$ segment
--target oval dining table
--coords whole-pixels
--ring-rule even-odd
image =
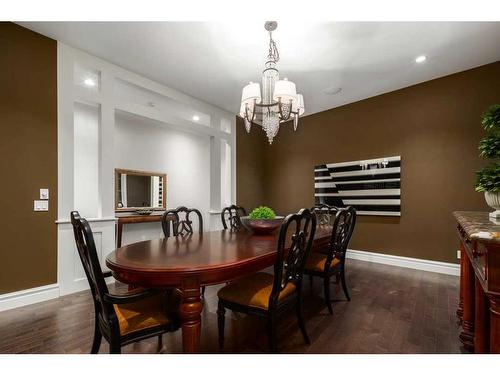
[[[200,290],[202,286],[219,284],[252,274],[274,264],[277,253],[278,232],[270,235],[257,235],[245,230],[221,230],[189,235],[155,239],[134,243],[117,248],[107,256],[106,264],[111,270],[114,277],[121,282],[138,287],[163,289],[178,288],[183,292],[179,311],[182,324],[183,351],[189,353],[198,353],[201,333],[201,314],[203,307]],[[327,227],[317,226],[313,248],[318,249],[327,245],[331,231]]]

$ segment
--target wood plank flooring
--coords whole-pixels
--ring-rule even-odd
[[[458,301],[458,277],[352,260],[348,260],[346,268],[348,284],[352,300],[348,303],[336,284],[331,285],[334,301],[334,314],[330,315],[322,300],[322,283],[318,278],[311,289],[307,278],[304,285],[306,325],[311,339],[311,345],[304,344],[293,314],[284,317],[278,326],[279,346],[281,353],[462,353],[458,338],[459,330],[455,314]],[[0,353],[88,353],[92,342],[94,314],[91,298],[88,290],[57,299],[0,313]],[[264,321],[242,314],[226,311],[226,353],[264,353],[268,351]],[[202,322],[202,334],[201,351],[205,353],[219,353],[217,342],[217,291],[220,286],[207,287]],[[178,353],[182,351],[180,331],[164,335],[164,346],[161,353]],[[155,353],[157,341],[153,338],[124,348],[123,353]],[[104,339],[100,352],[107,353],[109,348]],[[123,290],[125,286],[117,284],[116,289]]]

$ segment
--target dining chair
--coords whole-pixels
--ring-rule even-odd
[[[346,208],[333,209],[334,218],[331,235],[328,247],[328,252],[325,254],[321,252],[312,252],[309,256],[303,273],[310,276],[312,285],[312,279],[314,276],[322,278],[324,283],[324,298],[330,314],[333,314],[333,310],[330,297],[330,276],[336,276],[340,281],[346,298],[350,301],[350,297],[347,288],[345,276],[345,261],[347,248],[353,233],[356,221],[356,210],[350,206]]]
[[[203,233],[203,218],[200,211],[194,208],[189,208],[181,206],[174,209],[168,210],[163,213],[161,221],[163,230],[165,237],[169,237],[173,232],[173,236],[194,234],[193,225],[193,221],[189,219],[192,213],[196,214],[198,221],[198,225],[199,233]],[[185,216],[181,219],[181,215]],[[172,232],[170,228],[172,225]]]
[[[165,237],[170,237],[172,232],[174,237],[179,236],[190,235],[194,233],[193,222],[190,218],[191,213],[193,213],[197,216],[199,233],[203,234],[203,218],[200,211],[194,208],[188,208],[184,206],[180,206],[175,209],[168,210],[163,213],[161,220],[162,227]],[[202,288],[202,296],[205,292],[205,285]],[[185,219],[180,219],[182,214]],[[170,230],[172,225],[172,231]]]
[[[224,229],[239,230],[242,226],[240,218],[246,215],[246,210],[242,206],[233,205],[223,208],[221,214],[221,218],[222,224]]]
[[[302,313],[302,281],[304,267],[313,242],[316,228],[316,217],[309,209],[302,209],[297,213],[289,215],[285,218],[280,230],[277,247],[277,257],[274,266],[274,275],[262,272],[233,281],[219,290],[218,295],[219,300],[217,312],[218,316],[219,344],[221,351],[224,346],[224,336],[225,314],[226,309],[267,318],[267,331],[270,348],[272,352],[277,352],[276,333],[278,318],[286,311],[295,307],[299,327],[306,343],[310,343]],[[292,230],[288,230],[293,223]]]
[[[333,222],[333,217],[335,216],[335,212],[339,210],[339,208],[334,206],[331,206],[327,204],[322,203],[316,205],[311,208],[311,210],[316,216],[318,225],[331,225]]]
[[[90,288],[94,304],[95,317],[94,336],[91,350],[91,354],[98,353],[103,336],[110,344],[110,353],[121,353],[121,347],[151,337],[158,336],[158,351],[162,346],[162,335],[167,332],[172,332],[180,328],[180,320],[178,316],[178,308],[180,300],[180,292],[173,290],[163,291],[139,289],[132,290],[124,294],[110,294],[104,277],[112,276],[110,272],[102,272],[92,232],[87,220],[81,217],[77,211],[73,211],[70,216],[77,248]]]

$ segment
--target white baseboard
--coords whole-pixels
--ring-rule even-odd
[[[415,258],[405,257],[379,253],[348,249],[346,257],[352,259],[395,266],[433,272],[450,275],[459,276],[460,272],[460,267],[458,264],[435,261]]]
[[[0,295],[0,311],[3,311],[36,303],[60,297],[59,296],[59,288],[58,284],[52,284],[43,286]]]

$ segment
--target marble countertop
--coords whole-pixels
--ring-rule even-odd
[[[456,219],[467,235],[472,240],[476,240],[486,242],[494,242],[500,244],[500,220],[490,219],[488,212],[460,211],[455,211],[453,214]]]

